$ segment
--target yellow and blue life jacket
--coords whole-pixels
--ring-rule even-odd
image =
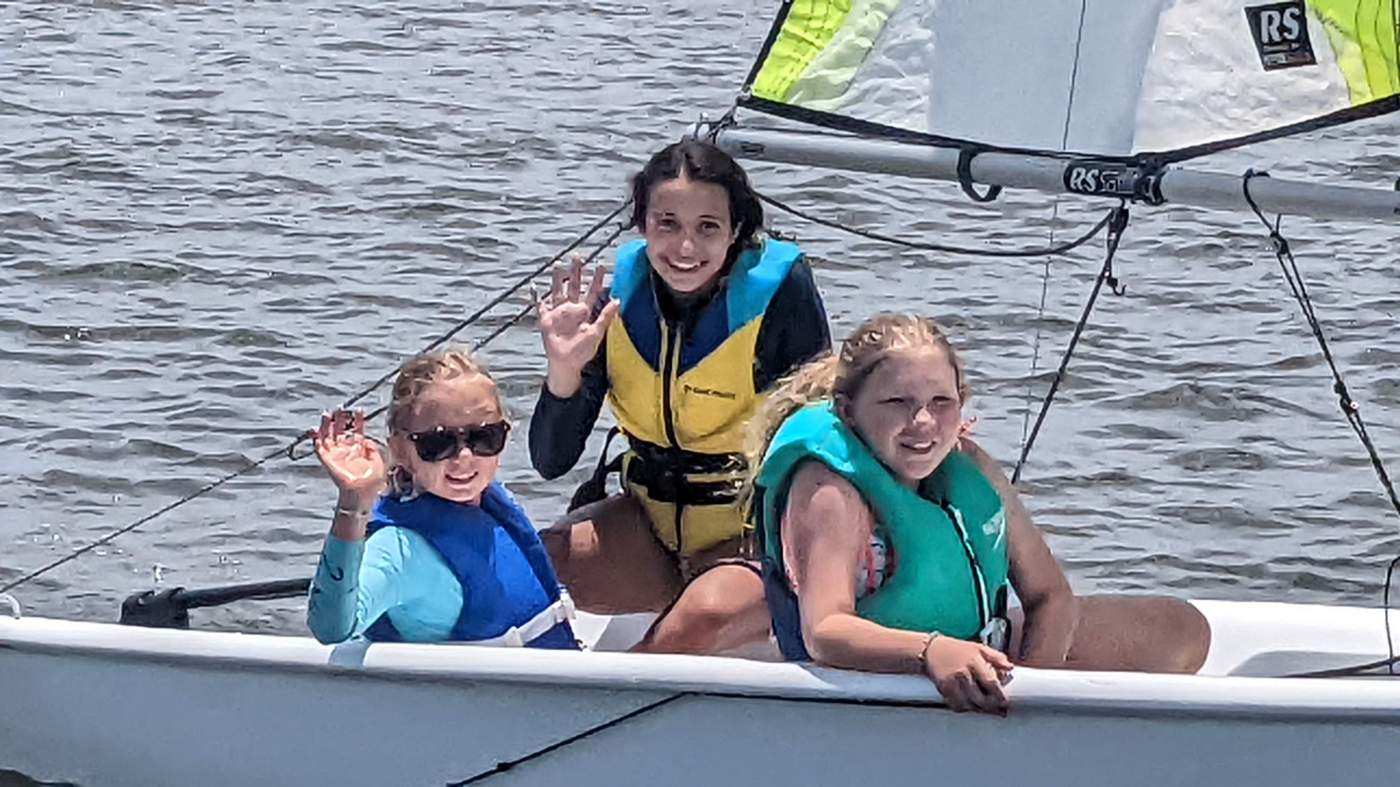
[[[770,301],[802,254],[794,244],[772,240],[742,252],[735,260],[720,290],[702,309],[689,332],[662,317],[643,240],[625,244],[618,253],[611,294],[620,301],[620,314],[606,335],[608,398],[616,421],[631,443],[623,462],[623,486],[644,506],[661,541],[672,551],[686,556],[741,536],[745,526],[737,501],[747,467],[742,453],[746,425],[763,400],[754,383],[756,344]]]

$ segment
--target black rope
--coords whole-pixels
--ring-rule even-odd
[[[1282,217],[1281,213],[1271,224],[1253,197],[1250,186],[1252,179],[1260,177],[1268,177],[1268,173],[1249,169],[1243,176],[1243,195],[1248,205],[1268,231],[1274,252],[1289,288],[1300,308],[1331,372],[1334,382],[1333,389],[1338,397],[1338,404],[1347,422],[1361,442],[1393,508],[1400,516],[1400,500],[1361,416],[1359,403],[1352,399],[1330,349],[1288,240],[1280,232]],[[1338,674],[1352,674],[1385,665],[1394,676],[1397,659],[1391,634],[1389,610],[1390,587],[1398,558],[1388,566],[1383,592],[1388,659],[1381,662],[1329,671]]]
[[[533,301],[524,305],[519,311],[485,337],[471,346],[470,351],[474,353],[484,347],[523,319],[534,310],[536,305]],[[620,225],[584,258],[585,264],[591,263],[627,229],[627,225]],[[313,430],[308,430],[286,449],[289,459],[295,461],[311,456],[312,452],[297,454],[296,449],[315,434]],[[442,344],[471,323],[466,320],[455,329],[426,347],[420,353],[425,353]],[[368,390],[356,395],[356,401],[391,378],[395,373],[382,377]],[[365,421],[371,421],[386,411],[389,406],[383,405],[366,414]],[[545,265],[530,274],[530,281],[549,268]],[[577,247],[577,242],[550,261],[555,263],[565,253]],[[499,303],[503,298],[495,298],[493,303]],[[484,313],[482,309],[478,311],[474,317]],[[518,290],[518,286],[512,289]]]
[[[513,285],[494,297],[476,311],[423,348],[420,353],[426,353],[446,343],[462,330],[478,321],[489,311],[523,288],[558,262],[566,255],[581,245],[590,237],[624,211],[631,203],[630,198],[622,203],[607,216],[595,224],[587,231],[550,259],[540,265]],[[375,390],[395,376],[399,370],[395,369],[387,373],[343,403],[340,409],[348,409],[362,398]],[[626,227],[618,229],[612,238],[616,238]]]
[[[1129,218],[1129,212],[1125,202],[1121,201],[1119,205],[1112,210],[1106,220],[1110,223],[1107,238],[1107,249],[1103,265],[1096,279],[1087,302],[1047,393],[1028,439],[1023,446],[1011,478],[1012,485],[1017,483],[1028,456],[1065,374],[1070,360],[1081,336],[1103,285],[1107,282],[1115,294],[1122,295],[1126,290],[1120,286],[1119,281],[1113,272],[1112,264]]]
[[[256,469],[276,457],[285,456],[294,462],[311,454],[296,454],[297,447],[309,439],[315,432],[305,431],[288,444],[237,470],[224,475],[193,492],[56,560],[1,587],[0,593],[5,593],[114,540],[119,537]],[[537,267],[506,290],[494,297],[478,310],[424,347],[419,353],[426,353],[452,339],[456,334],[477,322],[489,311],[526,286],[572,251],[581,245],[625,210],[632,201],[628,199],[549,260]],[[473,351],[478,350],[516,324],[535,307],[531,302],[473,347]],[[341,407],[345,410],[396,375],[396,370],[385,375],[347,400]],[[621,224],[586,258],[589,263],[628,228]],[[366,418],[375,417],[387,408],[381,406]]]
[[[600,732],[623,723],[690,695],[690,692],[679,692],[643,706],[620,716],[613,718],[523,756],[507,761],[499,762],[491,768],[480,772],[464,780],[449,783],[447,787],[460,787],[482,781],[506,772],[517,766],[545,755]]]
[[[229,473],[207,484],[197,491],[181,498],[107,535],[9,583],[0,588],[0,594],[5,593],[58,567],[114,540],[119,537],[164,514],[218,488],[228,482],[248,473],[274,458],[284,455],[290,447],[280,448],[238,470]]]
[[[787,213],[817,224],[870,239],[919,250],[975,256],[1006,258],[1032,257],[1061,254],[1074,249],[1090,241],[1106,227],[1115,213],[1111,209],[1104,217],[1080,237],[1066,243],[1046,248],[1000,249],[987,249],[949,246],[940,244],[922,243],[848,226],[833,220],[822,218],[792,207],[772,197],[759,193],[759,199]]]

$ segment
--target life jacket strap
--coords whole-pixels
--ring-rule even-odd
[[[487,639],[460,642],[455,644],[479,646],[512,647],[523,647],[552,630],[559,624],[572,621],[576,616],[576,608],[567,591],[561,587],[559,599],[542,610],[522,625],[512,627],[499,636]]]
[[[629,437],[632,460],[626,464],[624,483],[639,485],[653,501],[683,506],[732,505],[741,493],[747,466],[746,457],[741,453],[708,454],[655,445]],[[729,476],[720,480],[697,480],[695,476]]]

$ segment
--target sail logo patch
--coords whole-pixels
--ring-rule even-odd
[[[1259,54],[1263,68],[1267,71],[1314,65],[1316,61],[1308,31],[1306,8],[1304,0],[1287,1],[1244,8],[1253,39]]]

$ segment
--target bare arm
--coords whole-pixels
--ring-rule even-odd
[[[818,463],[806,463],[795,472],[783,518],[784,562],[791,568],[798,593],[803,639],[810,654],[819,662],[833,666],[879,672],[923,673],[934,680],[946,702],[956,710],[978,709],[997,713],[1005,708],[1006,699],[1001,687],[1012,665],[1003,655],[982,645],[940,636],[931,640],[928,633],[892,629],[856,616],[856,568],[874,522],[871,510],[850,483]]]
[[[1011,582],[1022,602],[1025,618],[1018,662],[1029,666],[1053,668],[1063,666],[1072,641],[1077,619],[1077,606],[1068,582],[1040,532],[998,463],[975,443],[964,437],[961,441],[961,451],[975,462],[1001,497],[1007,518],[1007,532]]]

